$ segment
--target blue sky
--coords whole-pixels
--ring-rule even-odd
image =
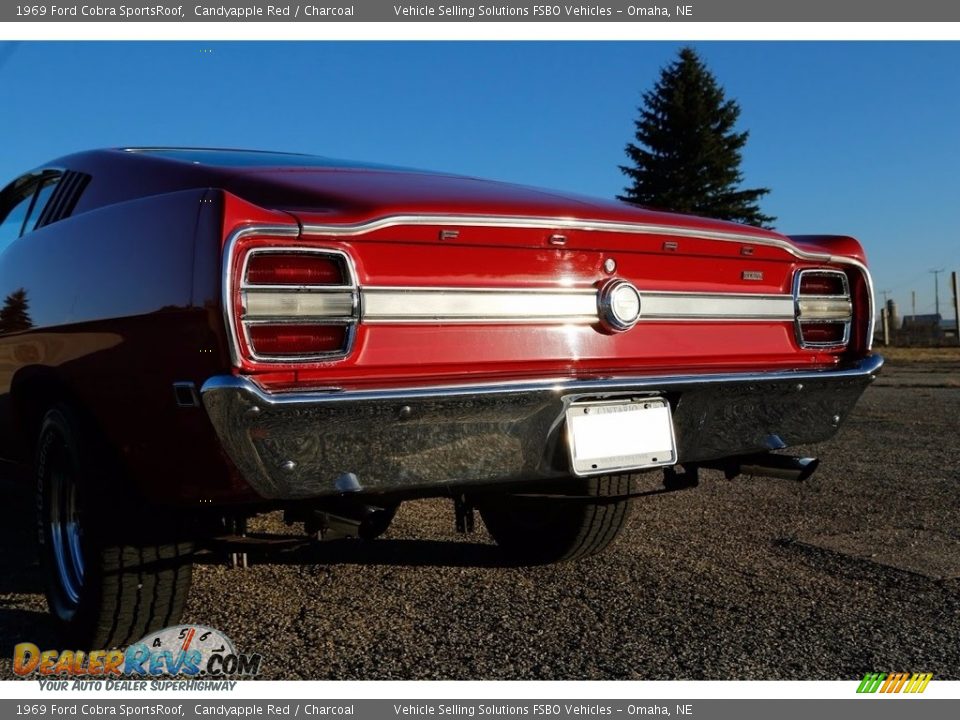
[[[619,171],[642,91],[648,89],[682,44],[651,42],[402,42],[191,43],[0,42],[0,184],[58,155],[93,147],[133,145],[205,145],[287,150],[451,171],[611,198],[625,183]],[[933,311],[933,268],[960,269],[960,42],[722,42],[692,42],[742,111],[741,127],[751,132],[742,163],[747,185],[771,187],[762,209],[778,217],[777,228],[786,233],[845,233],[859,237],[867,248],[878,291],[887,290],[909,313],[911,289],[917,291],[917,312]],[[952,317],[946,273],[940,277],[941,313]]]

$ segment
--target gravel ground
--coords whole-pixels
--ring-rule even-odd
[[[926,671],[941,679],[960,679],[960,412],[960,388],[919,386],[894,380],[910,369],[893,366],[867,393],[836,439],[807,451],[823,460],[819,472],[806,483],[748,478],[728,482],[718,473],[704,472],[700,488],[638,500],[626,531],[607,554],[575,564],[525,568],[503,567],[481,523],[473,536],[455,535],[450,502],[426,501],[404,504],[387,535],[371,543],[341,540],[257,564],[245,571],[229,570],[207,557],[197,568],[186,620],[223,629],[241,651],[264,654],[264,678],[290,679],[856,679],[868,671]],[[2,509],[0,557],[0,677],[10,677],[12,645],[23,640],[57,648],[45,615],[38,574],[25,540],[32,538],[30,497],[7,478],[0,482]],[[260,520],[260,528],[283,530],[277,517]]]

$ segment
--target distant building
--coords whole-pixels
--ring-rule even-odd
[[[957,343],[957,324],[954,318],[945,318],[938,314],[928,314],[908,315],[900,317],[897,325],[889,321],[890,344],[909,346],[952,345]],[[875,324],[874,340],[878,343],[883,343],[883,329],[882,316],[877,316]]]
[[[903,317],[901,326],[905,329],[912,328],[944,328],[944,318],[939,313],[935,314],[908,315]]]

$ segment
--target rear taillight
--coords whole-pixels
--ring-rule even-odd
[[[841,273],[814,271],[801,271],[799,294],[804,295],[835,296],[842,296],[847,295],[845,274]]]
[[[808,348],[844,347],[849,343],[853,309],[848,278],[841,270],[800,270],[794,284],[794,295],[796,306],[796,328],[797,340],[801,347]]]
[[[249,247],[244,243],[235,248],[230,311],[236,333],[237,361],[242,366],[244,361],[279,363],[299,363],[334,360],[348,355],[359,315],[359,298],[357,284],[351,261],[343,251],[330,249],[259,246]]]
[[[253,352],[259,357],[281,357],[295,359],[311,356],[340,352],[344,348],[346,340],[346,327],[342,325],[332,326],[301,324],[285,324],[266,323],[247,326],[247,333]]]
[[[343,259],[315,253],[280,253],[265,251],[251,253],[247,263],[245,282],[254,285],[320,285],[325,286],[345,284],[345,272]]]

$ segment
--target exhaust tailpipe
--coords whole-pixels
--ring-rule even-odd
[[[729,460],[723,468],[728,479],[732,479],[740,474],[798,481],[804,481],[813,475],[819,464],[819,458],[804,458],[766,453],[756,455],[743,456]]]

